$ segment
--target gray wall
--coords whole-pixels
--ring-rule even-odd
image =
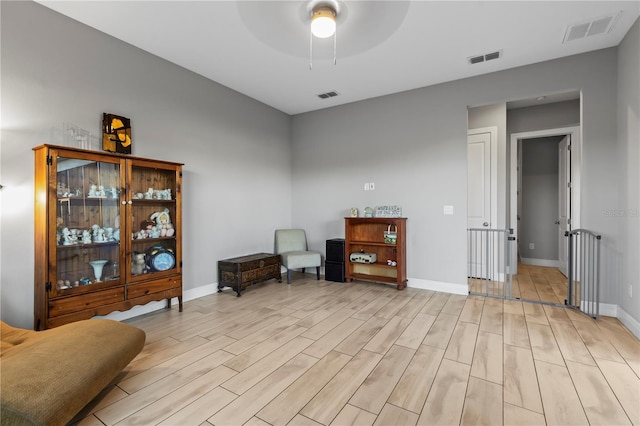
[[[2,84],[1,182],[3,186],[1,220],[1,317],[14,325],[31,327],[33,323],[33,147],[50,141],[51,128],[70,122],[99,134],[102,112],[112,112],[132,118],[133,155],[185,162],[183,182],[183,232],[184,286],[186,291],[217,282],[216,260],[247,253],[273,250],[273,229],[289,226],[291,221],[291,158],[290,117],[200,76],[62,16],[33,2],[1,2]]]
[[[507,132],[509,139],[512,133],[518,133],[575,126],[580,125],[580,99],[574,100],[514,109],[507,110]]]
[[[558,260],[558,227],[555,223],[558,217],[558,144],[562,137],[550,137],[546,138],[536,138],[524,140],[522,146],[523,153],[522,172],[522,210],[519,214],[520,218],[519,238],[521,242],[520,249],[521,257],[531,259]],[[530,243],[534,243],[534,249],[529,248]]]
[[[293,120],[293,224],[307,228],[315,248],[321,248],[324,239],[343,236],[342,219],[349,207],[382,204],[401,204],[408,221],[408,283],[421,280],[452,283],[462,285],[466,282],[466,181],[467,106],[488,105],[550,93],[581,89],[584,103],[582,114],[583,141],[582,224],[603,234],[607,242],[604,246],[602,259],[611,284],[603,290],[603,302],[615,304],[620,278],[610,265],[618,248],[618,226],[600,214],[602,205],[617,205],[619,195],[613,190],[618,182],[616,119],[616,72],[617,50],[613,48],[456,81],[296,116]],[[376,191],[363,191],[362,182],[376,181]],[[443,205],[454,205],[454,215],[443,215]],[[506,146],[501,146],[499,158],[506,159]]]
[[[619,282],[620,293],[616,301],[631,317],[640,322],[640,239],[640,20],[637,20],[619,47],[618,64],[618,97],[617,112],[618,116],[617,127],[619,143],[616,161],[618,162],[617,180],[614,184],[618,189],[618,204],[601,206],[599,212],[607,222],[618,227],[616,251],[617,257],[614,264],[623,272]],[[628,294],[631,286],[632,297]]]

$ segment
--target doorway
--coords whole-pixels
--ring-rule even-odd
[[[510,196],[511,214],[510,221],[517,239],[519,249],[512,260],[514,266],[521,259],[534,259],[533,261],[523,262],[538,266],[558,267],[563,260],[559,259],[566,250],[563,242],[564,230],[579,228],[580,208],[580,127],[564,127],[562,128],[511,134],[511,154],[510,159],[511,181],[511,192]],[[546,254],[535,256],[536,242],[522,240],[521,222],[525,214],[536,224],[529,226],[530,230],[540,233],[540,229],[549,229],[551,225],[557,230],[553,234],[553,243],[548,242],[550,233],[546,231],[546,247],[554,246],[556,250],[545,250],[554,253],[553,258]],[[544,163],[531,173],[531,181],[538,184],[530,198],[529,205],[524,205],[526,188],[522,186],[526,182],[525,171],[527,163]],[[542,193],[548,199],[551,190],[555,191],[554,199],[558,201],[551,207],[546,203],[541,213],[540,209],[529,211],[529,206],[535,205],[535,199]],[[523,144],[531,144],[533,158],[523,159],[523,154],[527,152]],[[561,141],[566,144],[564,154],[559,150]],[[554,175],[550,170],[557,170]],[[562,177],[563,183],[558,182]]]
[[[562,135],[518,140],[518,196],[517,232],[519,244],[518,249],[519,261],[524,264],[536,266],[559,267],[562,260],[566,263],[566,255],[562,256],[559,240],[560,234],[559,229],[564,227],[559,222],[567,223],[569,213],[566,208],[567,202],[561,202],[561,193],[568,197],[569,191],[565,189],[566,184],[561,185],[559,176],[567,177],[565,166],[560,170],[560,159],[559,144],[566,136]],[[564,231],[561,236],[564,240]],[[564,220],[558,220],[562,216]]]
[[[487,193],[476,188],[483,182],[472,177],[479,176],[480,164],[487,164],[486,160],[478,162],[480,149],[472,146],[473,140],[468,139],[468,192],[467,196],[468,230],[467,255],[469,279],[483,278],[492,284],[501,276],[486,272],[495,262],[488,260],[490,256],[477,255],[478,240],[488,255],[494,254],[485,237],[474,238],[472,234],[487,235],[497,231],[505,234],[508,246],[502,258],[506,266],[499,268],[516,281],[518,274],[519,250],[515,240],[518,236],[518,213],[523,211],[518,206],[519,181],[518,176],[518,159],[523,160],[517,144],[527,139],[557,137],[553,153],[555,173],[554,200],[551,204],[556,207],[545,220],[554,234],[549,238],[556,254],[565,251],[560,245],[565,239],[559,236],[565,234],[557,222],[563,220],[574,228],[579,227],[580,181],[580,128],[582,104],[580,90],[571,90],[566,92],[547,94],[531,98],[468,107],[468,131],[470,137],[473,129],[495,126],[497,130],[497,159],[495,171],[496,180],[491,182],[497,195],[497,220],[474,220],[482,218],[477,207],[487,205],[477,202],[480,194]],[[567,161],[567,176],[571,179],[570,201],[564,203],[570,214],[560,215],[560,156],[558,149],[559,139],[568,134],[572,142],[571,159]],[[561,267],[560,256],[556,255],[551,266],[526,265],[532,268],[523,272],[531,278],[535,276],[546,276],[546,282],[558,282],[557,276],[564,277],[557,268]],[[481,262],[487,267],[474,268],[474,263]],[[555,270],[555,274],[543,273],[549,267]],[[536,241],[532,241],[536,250],[542,247]],[[521,297],[514,288],[514,297]],[[548,303],[557,303],[557,297]],[[539,303],[541,297],[535,297]],[[491,227],[484,227],[485,222]]]
[[[521,297],[525,300],[534,300],[549,303],[558,303],[558,295],[566,290],[566,285],[568,246],[565,232],[579,227],[580,145],[580,136],[579,127],[569,127],[530,132],[516,133],[511,135],[511,192],[510,196],[511,212],[511,220],[517,240],[511,255],[515,265],[517,265],[515,282],[531,282],[531,276],[538,277],[543,281],[552,276],[554,292],[522,292]],[[558,287],[560,281],[557,277],[562,277],[563,287],[562,292]]]

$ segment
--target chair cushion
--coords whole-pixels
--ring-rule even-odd
[[[117,376],[142,349],[145,342],[145,332],[128,324],[106,319],[90,319],[71,323],[43,331],[18,329],[1,322],[3,350],[0,360],[1,373],[0,378],[0,417],[2,425],[33,425],[64,426],[88,403]]]
[[[289,251],[291,252],[280,253],[282,257],[282,264],[288,269],[296,269],[310,267],[317,267],[321,266],[321,257],[320,253],[316,252],[306,251]]]
[[[280,254],[286,252],[299,251],[303,251],[307,250],[307,244],[305,231],[302,229],[280,229],[275,231],[275,251]]]

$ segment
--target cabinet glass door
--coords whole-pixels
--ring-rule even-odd
[[[109,162],[95,156],[61,152],[56,153],[54,165],[56,186],[55,191],[55,226],[50,228],[55,230],[55,254],[56,264],[54,269],[55,279],[52,278],[52,290],[58,295],[78,293],[111,286],[121,282],[121,269],[124,253],[121,247],[122,230],[120,221],[121,213],[121,196],[124,181],[122,163],[118,159]]]
[[[175,273],[179,265],[179,241],[178,237],[180,230],[176,224],[179,223],[179,176],[175,167],[171,167],[158,163],[151,164],[147,161],[143,164],[132,160],[129,175],[129,181],[130,189],[127,203],[130,213],[131,222],[130,226],[131,232],[129,236],[131,243],[130,276],[132,281],[148,278],[149,274],[161,276]]]

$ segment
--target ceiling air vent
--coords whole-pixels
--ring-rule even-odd
[[[567,28],[564,35],[563,44],[576,40],[600,34],[605,34],[611,31],[621,13],[620,11],[617,14],[594,19],[584,22],[569,26]]]
[[[484,62],[492,60],[498,59],[501,57],[502,51],[495,51],[497,52],[486,53],[488,54],[478,55],[472,56],[468,58],[467,59],[470,64],[475,64]]]
[[[338,96],[338,93],[335,91],[331,91],[326,93],[318,94],[317,96],[322,99],[327,99],[333,97]]]

